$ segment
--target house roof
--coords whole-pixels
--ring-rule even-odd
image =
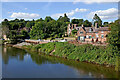
[[[102,27],[98,28],[92,27],[83,27],[84,31],[88,32],[86,33],[91,33],[101,31],[109,31],[109,27]]]
[[[87,33],[91,33],[101,31],[110,31],[109,28],[110,27],[101,27],[97,28],[93,27],[88,27],[77,26],[73,29],[81,30],[79,29],[83,28],[85,32],[86,31]],[[74,25],[78,25],[76,24],[74,24]],[[71,23],[70,26],[71,25],[72,25]],[[72,27],[73,26],[71,26],[71,27]]]
[[[109,31],[109,27],[101,27],[100,26],[99,31]]]
[[[84,29],[87,33],[90,32],[95,32],[96,31],[94,27],[83,27]]]

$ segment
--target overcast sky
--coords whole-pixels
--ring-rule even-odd
[[[103,2],[105,3],[98,2],[92,3],[94,2],[90,2],[86,0],[88,2],[76,2],[81,0],[75,0],[72,2],[5,2],[6,1],[8,0],[4,0],[4,2],[3,2],[2,3],[2,19],[5,19],[6,18],[10,20],[12,19],[19,18],[19,19],[23,18],[27,20],[43,18],[44,20],[45,16],[50,16],[55,19],[58,19],[59,16],[63,16],[64,13],[66,13],[70,19],[76,18],[81,19],[81,18],[85,20],[87,19],[91,21],[92,21],[92,19],[95,13],[98,14],[103,21],[107,21],[110,22],[115,20],[119,17],[117,17],[118,13],[118,3],[112,2]]]

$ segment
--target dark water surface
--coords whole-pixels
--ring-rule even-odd
[[[114,71],[114,68],[108,68],[101,66],[96,65],[88,63],[79,62],[70,60],[68,60],[61,58],[53,57],[51,56],[41,55],[35,52],[26,51],[24,50],[11,47],[5,47],[5,46],[1,48],[2,52],[0,50],[0,58],[2,53],[2,74],[3,78],[117,78],[118,76],[117,72]]]

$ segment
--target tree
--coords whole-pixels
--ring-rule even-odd
[[[37,19],[36,22],[43,21],[45,21],[41,18],[39,19]]]
[[[95,26],[95,23],[98,23],[98,26],[102,26],[102,21],[98,15],[96,13],[93,18],[94,24]]]
[[[109,23],[108,22],[104,22],[103,25],[105,28],[107,25],[107,28]]]
[[[29,35],[27,31],[23,30],[21,31],[21,35],[23,35],[23,39],[28,38],[29,38]]]
[[[78,24],[79,22],[79,20],[77,19],[72,19],[71,23],[74,24]]]
[[[18,30],[20,28],[18,23],[14,22],[11,22],[10,25],[10,30]]]
[[[45,21],[46,22],[51,22],[49,21],[53,20],[50,16],[46,16]]]
[[[78,26],[81,26],[83,24],[84,20],[82,19],[72,19],[71,22],[73,24],[78,24]]]
[[[45,31],[44,27],[46,26],[45,22],[41,22],[43,21],[36,23],[32,28],[32,30],[30,32],[30,37],[33,39],[41,39],[46,38],[47,34],[43,32],[45,32],[44,29]]]
[[[60,16],[58,20],[58,21],[63,22],[70,22],[70,20],[67,16],[65,12],[64,17]]]
[[[110,24],[110,28],[111,32],[109,33],[107,39],[108,37],[108,42],[113,45],[116,46],[120,47],[120,26],[119,28],[120,24],[120,19],[119,19],[115,21],[115,23]]]
[[[32,26],[35,25],[31,23],[33,22],[27,22],[26,25],[27,28],[32,28]]]
[[[81,26],[84,22],[84,20],[83,19],[79,19],[78,27],[79,26]]]
[[[7,19],[3,19],[5,20],[1,23],[2,25],[1,26],[2,30],[2,34],[7,35],[9,34],[10,26],[10,25]]]
[[[25,26],[25,22],[20,22],[18,23],[19,27],[20,28],[26,27]]]
[[[72,29],[72,35],[75,35],[76,34],[78,30],[74,29],[73,31]]]
[[[116,71],[120,71],[119,67],[120,69],[120,62],[118,61],[120,58],[120,26],[119,28],[120,24],[120,19],[117,20],[113,23],[110,24],[110,29],[111,31],[108,35],[107,40],[110,46],[112,46],[113,55],[114,53],[116,56],[115,69]]]
[[[83,24],[85,27],[89,27],[93,24],[87,20],[85,20]]]

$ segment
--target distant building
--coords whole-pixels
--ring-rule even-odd
[[[67,34],[70,35],[72,30],[76,29],[77,31],[78,29],[77,34],[76,36],[78,37],[78,40],[83,41],[90,42],[91,41],[95,42],[99,41],[103,43],[104,42],[106,41],[106,37],[109,32],[110,32],[109,27],[99,27],[96,22],[95,26],[89,27],[85,27],[82,25],[83,26],[78,26],[75,24],[76,25],[72,24],[69,24],[68,27]]]

